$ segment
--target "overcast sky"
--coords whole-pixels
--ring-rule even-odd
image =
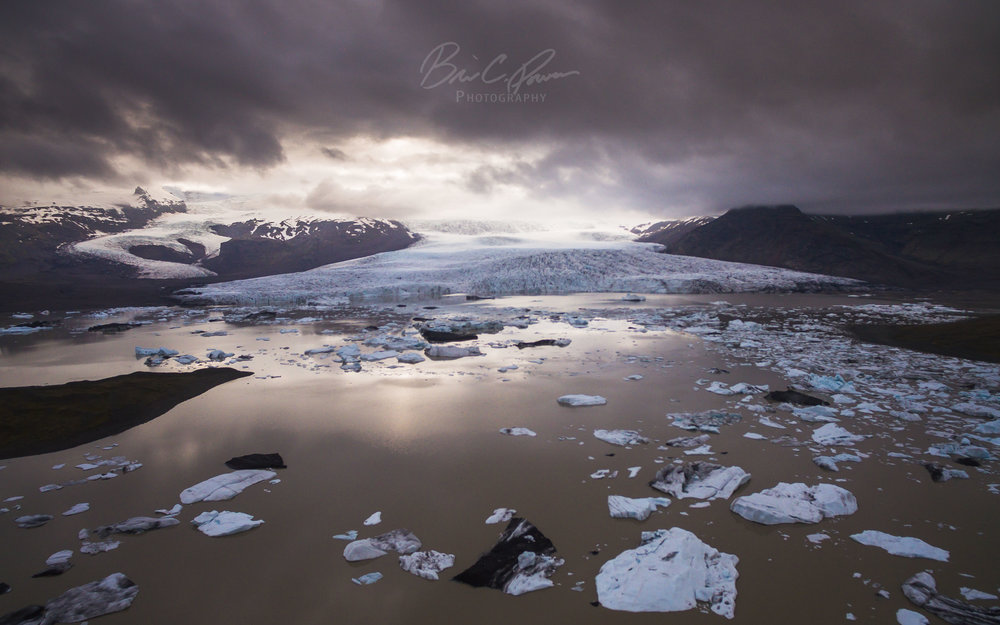
[[[582,218],[631,220],[713,213],[748,203],[794,203],[813,213],[1000,206],[1000,3],[995,0],[730,2],[721,0],[640,2],[371,0],[154,2],[6,2],[0,12],[0,184],[4,203],[82,188],[157,185],[255,196],[263,207],[394,217]]]

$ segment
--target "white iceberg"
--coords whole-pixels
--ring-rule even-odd
[[[739,467],[726,467],[706,462],[694,462],[689,464],[666,466],[659,470],[654,480],[648,484],[654,488],[680,499],[690,498],[707,500],[720,499],[727,499],[741,486],[749,481],[752,476]]]
[[[368,526],[372,526],[381,523],[381,511],[377,511],[369,516],[363,523],[363,525]]]
[[[559,397],[557,401],[560,405],[576,407],[606,405],[607,401],[604,397],[596,395],[574,394],[570,394]]]
[[[264,520],[254,520],[252,515],[240,512],[224,511],[220,512],[213,510],[198,514],[191,522],[198,530],[207,535],[214,537],[230,535],[247,531],[263,524]]]
[[[524,436],[535,437],[537,433],[525,427],[508,427],[506,428],[501,428],[499,431],[504,434],[512,436]]]
[[[400,567],[404,570],[425,579],[438,580],[440,572],[453,566],[455,561],[455,555],[433,550],[429,551],[422,551],[399,556]]]
[[[632,518],[640,521],[644,521],[659,507],[665,507],[670,505],[671,501],[670,499],[660,497],[638,498],[632,498],[616,495],[609,495],[607,500],[609,512],[612,518]]]
[[[878,531],[867,530],[860,533],[851,535],[852,539],[864,545],[879,547],[893,555],[915,558],[920,557],[944,562],[948,561],[950,555],[948,551],[930,545],[922,540],[912,537],[899,537]]]
[[[668,612],[689,610],[696,607],[699,602],[708,603],[713,612],[731,619],[734,615],[738,558],[734,555],[722,553],[706,544],[689,531],[676,527],[671,529],[643,532],[641,545],[635,549],[627,550],[603,565],[596,578],[598,600],[605,608],[633,612]]]
[[[827,446],[848,446],[865,439],[863,435],[856,435],[851,433],[845,429],[832,423],[828,423],[813,431],[811,438],[819,444]]]
[[[498,508],[493,511],[493,514],[486,519],[485,524],[497,524],[503,522],[509,522],[517,510],[508,508]]]
[[[90,507],[89,503],[80,503],[74,505],[69,509],[61,514],[64,516],[68,516],[77,514],[88,511]]]
[[[343,555],[346,560],[352,562],[377,558],[385,555],[390,551],[395,551],[404,555],[416,552],[421,546],[421,541],[410,531],[403,529],[397,529],[375,537],[352,541],[345,546]]]
[[[829,484],[820,484],[810,487],[802,483],[782,483],[770,489],[737,498],[731,505],[731,510],[745,519],[765,525],[771,525],[785,523],[816,523],[826,517],[849,515],[857,511],[857,502],[852,493],[840,487]]]
[[[425,355],[431,358],[446,359],[455,359],[474,356],[485,356],[477,346],[472,346],[466,347],[447,345],[432,345],[424,350]]]
[[[232,472],[219,475],[188,488],[181,492],[180,499],[182,504],[190,504],[202,501],[219,501],[231,499],[253,484],[274,478],[277,474],[273,471],[265,470],[238,470]]]
[[[642,443],[648,443],[650,440],[640,435],[638,431],[620,429],[614,430],[596,429],[593,433],[596,438],[611,444],[622,446],[636,445]]]

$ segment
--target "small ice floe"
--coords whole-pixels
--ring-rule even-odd
[[[350,531],[341,534],[333,535],[332,538],[340,540],[345,540],[352,541],[357,539],[358,534],[358,530],[348,530]]]
[[[62,464],[57,464],[52,466],[52,469],[55,470],[59,470],[65,467],[67,465],[64,463],[60,463]]]
[[[635,381],[642,380],[643,376],[639,374],[634,374],[628,376],[623,379],[626,381]]]
[[[264,520],[254,520],[252,516],[243,512],[219,511],[212,510],[203,512],[190,521],[196,528],[204,534],[213,537],[225,536],[248,531],[264,523]]]
[[[369,516],[364,522],[363,520],[363,525],[368,526],[372,526],[381,523],[381,511],[377,511]]]
[[[316,355],[332,353],[338,350],[336,347],[327,345],[317,348],[312,348],[304,350],[303,354],[311,356],[312,355]],[[360,348],[354,356],[360,356]]]
[[[984,406],[970,402],[965,402],[952,405],[952,410],[971,417],[995,419],[1000,419],[1000,409]]]
[[[606,398],[596,395],[573,394],[561,396],[556,401],[561,405],[573,407],[596,406],[608,404]]]
[[[163,358],[167,358],[175,356],[180,353],[176,350],[170,349],[165,347],[153,348],[149,348],[135,347],[135,354],[136,358],[156,356]]]
[[[616,495],[608,495],[608,503],[609,513],[612,518],[630,518],[642,521],[646,520],[659,507],[665,507],[672,503],[670,499],[660,497],[640,498],[632,498]]]
[[[42,514],[35,515],[27,515],[15,518],[14,521],[20,528],[27,529],[41,527],[54,518],[52,515]]]
[[[390,551],[394,551],[404,555],[416,552],[422,545],[420,540],[411,532],[405,529],[397,529],[372,538],[356,540],[346,544],[343,555],[346,560],[352,562],[373,559],[385,555]]]
[[[555,584],[548,578],[565,562],[555,556],[556,549],[550,540],[528,521],[513,517],[493,548],[470,567],[455,576],[454,580],[476,587],[487,587],[501,590],[507,594],[516,595],[550,587]]]
[[[635,612],[669,612],[689,610],[696,607],[699,602],[708,603],[713,612],[730,619],[734,617],[738,558],[734,555],[722,553],[706,544],[689,531],[676,527],[669,529],[642,533],[640,546],[623,552],[602,566],[595,580],[599,603],[608,609]]]
[[[966,471],[959,469],[953,469],[944,467],[935,463],[923,462],[922,465],[926,468],[934,482],[945,482],[953,478],[962,479],[969,479],[969,475]]]
[[[996,600],[1000,597],[996,595],[967,587],[961,587],[960,592],[967,601],[982,600]]]
[[[181,504],[176,504],[169,509],[156,509],[155,512],[162,515],[169,516],[175,516],[180,513],[183,507]]]
[[[661,449],[665,449],[667,447],[673,447],[688,448],[700,446],[706,443],[710,440],[710,436],[706,433],[701,435],[685,437],[678,437],[665,442]]]
[[[827,406],[810,406],[805,408],[797,407],[792,410],[793,414],[803,422],[816,423],[834,423],[840,421],[837,417],[838,411]]]
[[[227,358],[231,357],[235,354],[218,349],[212,349],[207,352],[207,358],[212,361],[217,362],[223,361]]]
[[[422,350],[430,346],[427,342],[419,338],[410,336],[401,336],[385,334],[379,335],[367,338],[363,341],[365,345],[372,347],[380,347],[387,350],[393,350],[400,352],[415,350]]]
[[[728,413],[716,411],[708,411],[700,413],[667,414],[667,418],[673,419],[672,425],[689,431],[699,431],[709,433],[719,433],[719,428],[725,425],[729,425],[741,421],[741,416],[736,413]]]
[[[198,362],[198,358],[192,355],[186,354],[177,357],[173,360],[178,363],[183,365],[187,365],[192,364]]]
[[[535,437],[537,433],[527,428],[521,427],[508,427],[506,428],[501,428],[499,431],[504,434],[512,436],[524,436]]]
[[[498,508],[493,511],[493,513],[486,519],[485,524],[497,524],[503,522],[509,522],[516,512],[516,509],[502,508]]]
[[[90,507],[89,503],[79,503],[74,505],[69,509],[62,513],[63,516],[69,516],[79,514],[88,511]]]
[[[80,552],[89,555],[94,555],[116,549],[120,546],[120,542],[115,540],[108,540],[95,542],[84,541],[80,548]]]
[[[612,471],[611,469],[601,469],[589,475],[593,479],[601,479],[608,478],[612,479],[618,476],[618,471],[616,470]]]
[[[705,390],[719,395],[728,396],[736,394],[735,391],[731,390],[728,385],[720,381],[713,381]]]
[[[824,541],[830,539],[830,536],[824,533],[807,534],[806,538],[810,543],[815,544],[820,544]]]
[[[896,613],[896,618],[898,625],[929,625],[930,621],[924,615],[914,611],[906,609],[899,609]]]
[[[638,475],[641,470],[642,466],[635,466],[633,467],[628,467],[627,469],[629,472],[628,478],[634,478]]]
[[[865,436],[853,434],[843,428],[832,423],[829,423],[814,430],[811,436],[816,443],[826,446],[848,446],[865,439]]]
[[[62,485],[56,484],[47,484],[39,487],[39,491],[43,493],[62,489]]]
[[[75,623],[124,610],[129,607],[139,591],[139,587],[122,573],[114,573],[103,579],[70,589],[46,603],[41,612],[36,615],[37,620],[17,621],[21,623]]]
[[[181,492],[180,499],[182,504],[190,504],[202,501],[219,501],[231,499],[253,484],[274,478],[278,475],[274,471],[266,470],[240,470],[219,475],[188,488]]]
[[[73,554],[73,550],[61,550],[54,553],[46,559],[45,563],[49,566],[64,564],[69,562]]]
[[[111,535],[116,534],[140,534],[149,531],[178,525],[179,521],[175,518],[169,517],[162,518],[140,517],[133,517],[121,522],[110,525],[100,526],[94,530],[94,534],[101,538],[106,538]]]
[[[620,301],[631,302],[641,302],[646,301],[646,297],[638,294],[629,293],[622,297]]]
[[[358,585],[370,585],[382,579],[383,575],[378,572],[373,572],[361,576],[357,578],[352,578],[351,581]]]
[[[746,519],[760,524],[771,525],[786,523],[816,523],[824,518],[852,514],[857,511],[857,502],[852,493],[840,487],[829,484],[820,484],[810,487],[802,483],[782,483],[770,489],[737,498],[731,505],[731,510]]]
[[[749,481],[751,476],[738,466],[728,467],[706,462],[694,462],[689,464],[669,465],[661,468],[649,485],[654,488],[680,499],[688,498],[709,500],[716,499],[728,499],[741,486]]]
[[[403,570],[428,580],[438,580],[440,572],[453,566],[455,561],[455,555],[432,550],[428,551],[421,551],[399,556],[400,566]]]
[[[835,456],[818,456],[813,458],[814,463],[821,468],[835,472],[839,471],[838,462],[861,462],[861,457],[854,454],[843,453]]]
[[[425,349],[424,353],[427,357],[437,359],[456,359],[466,357],[485,356],[477,346],[467,346],[469,347],[446,345],[432,345]]]
[[[424,356],[417,352],[406,352],[398,355],[397,358],[397,362],[405,364],[416,364],[422,362],[426,360]]]
[[[899,537],[878,531],[867,530],[860,533],[851,535],[852,539],[863,545],[879,547],[893,555],[914,558],[920,557],[945,562],[949,560],[949,552],[945,550],[930,545],[922,540],[912,537]]]
[[[228,336],[228,331],[214,331],[210,332],[202,332],[198,334],[203,338],[210,337],[215,337]]]
[[[839,374],[835,376],[823,376],[812,374],[808,380],[811,386],[816,389],[831,392],[853,392],[854,388],[852,383],[844,380]]]
[[[985,608],[973,605],[938,593],[934,579],[928,572],[919,572],[904,582],[902,586],[903,594],[914,604],[950,623],[985,625],[1000,623],[1000,614],[997,608]]]
[[[360,357],[362,361],[369,362],[384,360],[390,358],[397,357],[400,353],[395,350],[383,350],[364,354]]]
[[[504,366],[497,369],[498,372],[503,373],[504,373],[518,369],[518,365],[513,365]]]
[[[764,426],[776,429],[786,429],[785,426],[772,420],[767,417],[760,417],[758,420],[759,423]]]
[[[593,435],[597,438],[608,443],[620,446],[625,446],[648,443],[650,440],[640,435],[638,431],[619,429],[615,430],[595,429]]]
[[[710,445],[705,445],[689,450],[685,450],[683,453],[686,455],[711,455],[714,453]]]
[[[742,437],[754,440],[767,440],[767,437],[757,433],[751,432],[746,432]]]

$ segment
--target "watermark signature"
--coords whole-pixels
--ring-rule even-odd
[[[555,50],[550,48],[541,51],[509,72],[504,70],[509,57],[502,53],[493,58],[482,70],[470,70],[460,67],[455,60],[461,50],[457,42],[445,42],[432,49],[420,66],[421,81],[420,86],[425,89],[432,89],[446,85],[466,85],[472,83],[505,87],[505,91],[484,93],[471,93],[460,89],[456,90],[456,102],[513,103],[544,102],[546,93],[530,93],[526,88],[581,74],[579,70],[561,71],[543,71],[556,56]]]

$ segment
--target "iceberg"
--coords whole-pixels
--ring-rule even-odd
[[[654,480],[648,484],[654,488],[680,499],[690,498],[707,500],[720,499],[727,499],[741,486],[748,482],[752,476],[739,467],[728,467],[706,462],[692,462],[694,463],[666,466],[658,471]]]
[[[632,498],[616,495],[609,495],[607,500],[609,512],[612,518],[632,518],[641,521],[645,520],[659,507],[665,507],[670,505],[671,501],[670,499],[660,497],[638,498]]]
[[[497,524],[503,522],[509,522],[512,517],[516,513],[516,509],[502,508],[498,508],[493,511],[493,514],[486,519],[485,524]]]
[[[496,544],[490,551],[482,556],[472,566],[455,576],[454,580],[476,587],[487,587],[502,590],[508,594],[517,595],[553,586],[553,582],[549,578],[564,561],[555,557],[556,547],[532,523],[520,518],[512,518]]]
[[[911,537],[899,537],[878,531],[867,530],[860,533],[851,535],[852,539],[863,545],[879,547],[893,555],[914,558],[918,557],[931,559],[944,562],[948,561],[950,555],[948,551],[930,545],[922,540]]]
[[[853,434],[843,428],[832,423],[828,423],[813,431],[811,438],[819,444],[827,446],[848,446],[865,439],[865,436]]]
[[[124,610],[129,607],[139,591],[139,587],[122,573],[114,573],[103,579],[70,589],[46,603],[43,617],[38,623],[75,623]]]
[[[820,484],[810,487],[802,483],[782,483],[770,489],[737,498],[730,507],[733,512],[748,520],[765,525],[772,525],[786,523],[816,523],[827,517],[849,515],[857,511],[857,503],[852,493],[840,487],[829,484]]]
[[[596,578],[596,587],[600,604],[608,609],[635,612],[669,612],[689,610],[696,607],[699,602],[708,603],[713,612],[730,619],[734,617],[738,558],[734,555],[722,553],[706,544],[689,531],[675,527],[668,530],[643,532],[641,546],[623,552],[602,566]]]
[[[397,529],[372,538],[352,541],[345,546],[343,554],[345,559],[352,562],[377,558],[385,555],[391,550],[405,555],[413,553],[420,549],[422,543],[411,531],[404,529]]]
[[[212,537],[226,536],[247,531],[263,524],[264,520],[254,520],[252,515],[240,512],[223,511],[221,512],[213,510],[204,512],[196,516],[191,522],[202,533]]]
[[[640,435],[638,431],[632,430],[622,430],[624,429],[612,430],[596,429],[593,434],[597,438],[608,443],[621,446],[625,446],[648,443],[650,440]]]
[[[431,580],[438,580],[440,572],[454,565],[455,556],[432,550],[430,551],[421,551],[399,556],[400,567],[405,571],[423,578]]]
[[[274,471],[266,470],[239,470],[219,475],[188,488],[181,492],[180,499],[182,504],[190,504],[202,501],[219,501],[231,499],[250,486],[259,482],[274,478],[278,475]]]

